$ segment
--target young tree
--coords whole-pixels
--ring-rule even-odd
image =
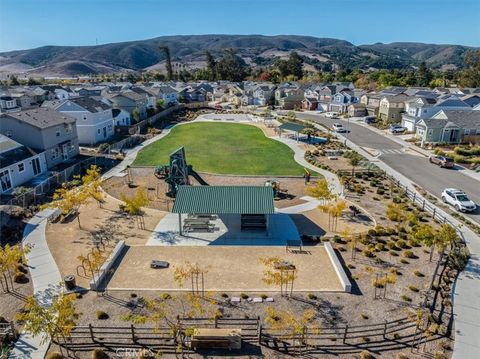
[[[266,307],[266,316],[265,320],[274,330],[283,330],[287,331],[288,338],[292,340],[295,348],[298,344],[298,347],[308,346],[308,330],[310,329],[311,333],[317,335],[321,333],[320,325],[316,322],[316,311],[313,309],[306,309],[300,316],[290,310],[276,310],[272,307]]]
[[[307,186],[305,190],[306,194],[317,199],[321,201],[322,204],[324,204],[335,197],[331,191],[329,187],[329,184],[327,180],[323,178],[323,179],[318,180],[314,185],[311,185]]]
[[[430,259],[429,259],[431,262],[433,255],[433,249],[435,245],[435,233],[431,225],[427,224],[422,224],[417,227],[417,228],[413,234],[414,238],[422,243],[426,246],[430,248]]]
[[[0,247],[0,282],[2,287],[5,292],[9,292],[10,290],[14,290],[13,278],[18,272],[18,264],[26,262],[25,258],[25,254],[29,253],[31,249],[29,246],[24,246],[18,245],[11,246],[8,244],[3,247],[4,248]]]
[[[131,116],[134,122],[134,123],[138,123],[140,119],[140,112],[138,108],[134,108],[132,111]]]
[[[134,196],[130,197],[122,193],[120,197],[124,204],[121,205],[122,210],[131,215],[142,215],[143,213],[142,207],[146,206],[148,203],[148,197],[146,191],[144,187],[140,186],[135,192]]]
[[[269,285],[275,285],[280,287],[281,296],[288,295],[289,292],[292,297],[294,281],[297,277],[297,271],[296,267],[292,264],[284,260],[279,257],[274,256],[272,257],[260,257],[259,260],[265,267],[262,278],[263,282]]]
[[[396,222],[404,222],[406,218],[404,205],[395,203],[390,203],[387,207],[386,211],[386,215],[389,220]]]
[[[442,255],[446,248],[459,240],[459,237],[455,228],[448,224],[442,224],[440,228],[435,232],[434,238],[434,242],[433,244]]]
[[[352,167],[352,178],[355,174],[355,169],[360,163],[362,159],[362,156],[355,152],[352,152],[349,156],[349,162]]]
[[[424,61],[419,65],[419,67],[416,73],[417,85],[417,86],[428,87],[433,77],[431,72]]]
[[[80,220],[79,211],[80,206],[86,203],[91,198],[95,199],[99,204],[103,202],[104,195],[100,187],[101,184],[100,171],[99,167],[92,165],[81,179],[76,175],[72,181],[62,184],[61,188],[56,190],[53,196],[53,201],[45,206],[48,207],[59,208],[61,211],[63,219],[64,218],[72,213],[76,214],[79,228],[81,228],[81,224]]]
[[[47,342],[51,337],[59,344],[62,349],[60,338],[65,344],[75,326],[75,321],[79,318],[80,314],[76,311],[74,303],[75,299],[75,294],[59,294],[53,301],[51,305],[47,306],[40,303],[36,297],[31,296],[26,299],[24,310],[17,315],[17,320],[24,322],[24,330],[35,336],[42,336],[42,343]]]
[[[202,266],[197,263],[186,262],[184,265],[179,266],[175,266],[174,271],[174,280],[178,283],[181,288],[186,280],[190,280],[191,285],[191,289],[192,295],[197,295],[197,296],[201,293],[202,298],[205,294],[204,286],[205,274],[208,273],[208,268]]]
[[[347,207],[347,203],[343,200],[337,200],[337,201],[333,203],[332,207],[330,209],[333,220],[332,222],[333,224],[333,231],[337,231],[338,222],[338,218],[340,218]]]

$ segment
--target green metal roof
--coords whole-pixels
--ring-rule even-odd
[[[183,185],[178,188],[175,202],[172,211],[174,213],[219,214],[274,214],[274,197],[272,187],[268,186],[193,186]]]
[[[279,126],[282,130],[287,130],[297,132],[302,132],[306,127],[306,126],[295,123],[290,122],[286,122]]]

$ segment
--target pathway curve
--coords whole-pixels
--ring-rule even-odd
[[[47,244],[45,233],[48,218],[55,213],[55,209],[45,209],[35,215],[27,224],[24,230],[22,244],[31,246],[31,250],[26,256],[26,258],[32,280],[34,295],[42,304],[47,306],[51,304],[53,297],[61,291],[60,283],[62,279],[58,268]],[[14,359],[44,359],[49,346],[49,341],[42,343],[41,336],[33,337],[27,333],[22,333],[16,343],[9,358]]]

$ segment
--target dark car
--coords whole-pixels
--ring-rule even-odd
[[[451,158],[443,156],[437,155],[433,155],[435,156],[430,156],[429,160],[431,164],[432,163],[438,165],[443,168],[453,168],[454,166],[454,160]]]
[[[364,122],[367,124],[372,124],[376,122],[376,117],[374,116],[368,116],[364,117]]]

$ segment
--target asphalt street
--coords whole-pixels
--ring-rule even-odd
[[[402,145],[363,126],[345,120],[337,119],[333,120],[320,115],[297,113],[297,118],[312,120],[329,128],[336,122],[341,123],[346,127],[349,126],[350,130],[346,137],[359,146],[369,149],[375,149],[380,153],[378,159],[405,176],[418,185],[434,195],[440,198],[441,192],[446,188],[457,188],[466,192],[477,205],[476,213],[464,214],[480,224],[480,182],[462,173],[460,168],[448,169],[444,169],[429,163],[428,158],[421,155],[413,155],[402,152]]]

